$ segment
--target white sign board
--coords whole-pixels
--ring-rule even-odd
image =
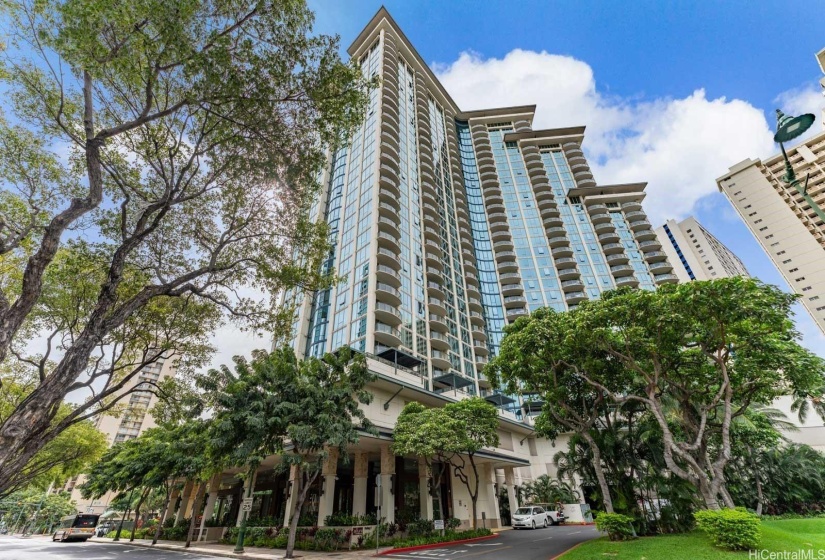
[[[444,520],[434,520],[434,529],[437,530],[443,530],[444,528]]]
[[[249,497],[251,498],[244,498],[242,503],[241,506],[241,510],[247,512],[251,511],[252,508],[253,498]]]

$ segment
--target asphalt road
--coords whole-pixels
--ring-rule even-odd
[[[387,555],[387,558],[396,558],[410,560],[456,560],[464,558],[473,558],[473,560],[548,560],[580,543],[600,536],[594,526],[566,525],[531,530],[511,530],[503,531],[498,538],[477,542],[409,552],[403,552]]]
[[[158,549],[152,549],[105,543],[81,542],[53,543],[50,538],[35,537],[27,538],[21,538],[17,536],[1,536],[0,541],[0,560],[213,560],[218,557],[199,554],[183,553]]]

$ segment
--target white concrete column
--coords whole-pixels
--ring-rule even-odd
[[[284,526],[289,526],[290,518],[296,506],[296,497],[298,482],[298,478],[300,474],[298,467],[294,465],[290,467],[290,471],[288,487],[288,492],[289,492],[286,505],[285,512]]]
[[[180,490],[176,487],[171,490],[170,497],[169,501],[160,521],[162,523],[168,518],[175,513],[175,506],[178,498],[180,494]]]
[[[512,516],[519,507],[519,506],[515,490],[515,480],[513,467],[504,467],[505,483],[507,487],[508,498],[510,509],[511,520]]]
[[[243,518],[243,513],[242,509],[243,500],[248,496],[250,485],[254,492],[254,486],[256,482],[257,476],[257,471],[251,477],[247,477],[244,481],[242,492],[240,499],[240,504],[236,521],[236,526],[240,526],[242,522]]]
[[[418,462],[419,482],[420,515],[422,519],[432,520],[434,515],[433,510],[433,499],[430,490],[430,476],[429,469],[424,458],[419,458]]]
[[[381,470],[380,474],[381,478],[381,515],[385,520],[386,523],[394,523],[395,510],[395,501],[393,491],[393,480],[395,473],[395,457],[392,453],[388,444],[381,448]]]
[[[486,513],[486,528],[497,528],[501,526],[498,499],[495,487],[495,473],[493,468],[489,465],[481,465],[479,469],[480,482],[479,495],[479,505],[478,512],[479,518],[477,526],[482,527],[481,516],[482,511]],[[482,497],[484,498],[484,503],[480,502]]]
[[[367,486],[368,464],[368,457],[366,453],[360,452],[356,452],[354,462],[353,508],[352,515],[366,515]]]
[[[198,534],[198,540],[204,536],[205,523],[207,519],[211,519],[214,513],[214,508],[217,500],[217,496],[220,489],[221,481],[221,474],[217,474],[210,480],[207,492],[208,490],[208,496],[204,510]]]
[[[327,450],[327,456],[322,467],[322,495],[320,496],[318,513],[317,526],[325,526],[325,518],[333,513],[335,490],[339,452],[338,448],[331,448]]]
[[[183,492],[181,498],[181,502],[180,507],[177,512],[175,519],[175,524],[179,523],[183,519],[185,518],[185,513],[188,507],[194,485],[194,481],[187,481],[184,487]]]

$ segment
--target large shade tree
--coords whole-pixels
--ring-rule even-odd
[[[220,454],[228,457],[231,463],[244,469],[247,477],[251,477],[262,460],[274,453],[281,454],[279,468],[290,471],[295,475],[290,490],[291,510],[288,519],[289,533],[285,557],[292,558],[299,519],[310,489],[320,474],[325,460],[330,456],[346,456],[347,446],[357,443],[360,433],[373,430],[361,406],[371,402],[373,396],[365,387],[374,377],[367,367],[364,355],[345,347],[319,358],[309,357],[300,361],[291,348],[285,347],[269,352],[256,352],[251,362],[237,358],[234,372],[225,366],[199,379],[199,384],[204,390],[206,406],[212,409],[213,421],[210,445]],[[244,523],[235,550],[243,550]],[[251,497],[252,484],[248,484],[246,497]]]
[[[576,376],[617,403],[638,402],[652,415],[661,430],[664,465],[674,475],[695,485],[709,509],[720,508],[720,497],[729,508],[734,505],[725,487],[725,467],[732,458],[732,424],[754,404],[768,405],[778,396],[792,390],[812,390],[823,385],[823,361],[800,346],[791,319],[791,307],[796,297],[750,278],[730,278],[661,287],[655,292],[625,289],[607,293],[599,300],[585,302],[570,313],[568,340],[577,350],[569,358]]]
[[[451,470],[455,477],[464,484],[471,498],[472,510],[472,527],[476,528],[478,515],[477,508],[481,476],[477,454],[485,448],[498,447],[498,413],[494,406],[481,398],[476,397],[448,404],[443,407],[427,409],[419,403],[412,402],[407,404],[397,420],[394,432],[393,452],[400,455],[412,454],[424,458],[434,479],[433,487],[438,494],[437,501],[441,509],[440,489],[442,476]]]
[[[309,222],[307,209],[314,196],[327,147],[335,145],[362,120],[366,104],[365,81],[356,65],[341,63],[337,38],[312,35],[313,15],[302,1],[282,0],[11,0],[4,2],[0,24],[5,44],[0,71],[4,92],[0,106],[0,166],[0,363],[13,355],[42,364],[37,386],[0,425],[0,492],[30,459],[64,428],[122,399],[130,380],[156,361],[183,357],[204,346],[211,329],[225,317],[271,332],[291,313],[278,311],[272,300],[285,288],[315,289],[329,282],[319,267],[327,249],[325,226]],[[52,423],[66,394],[78,388],[89,397],[60,423]],[[31,352],[36,335],[40,349]]]

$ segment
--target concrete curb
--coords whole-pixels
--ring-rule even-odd
[[[495,534],[467,539],[420,545],[408,547],[390,549],[380,552],[376,556],[380,556],[388,554],[407,552],[426,549],[439,548],[445,546],[449,546],[492,539],[497,537],[498,533]]]
[[[256,547],[248,547],[243,554],[222,551],[204,547],[192,546],[188,549],[175,545],[143,543],[123,541],[116,542],[112,541],[91,540],[88,542],[106,543],[132,546],[144,548],[165,550],[183,553],[206,555],[228,558],[233,558],[249,560],[281,560],[283,556],[270,553],[266,553],[258,552]],[[296,549],[294,558],[300,558],[317,559],[326,553],[311,551],[300,551]],[[378,553],[379,555],[394,551],[390,548],[386,548]],[[310,552],[310,556],[305,555],[306,552]],[[370,556],[362,555],[363,559]],[[348,551],[338,551],[345,553]]]

